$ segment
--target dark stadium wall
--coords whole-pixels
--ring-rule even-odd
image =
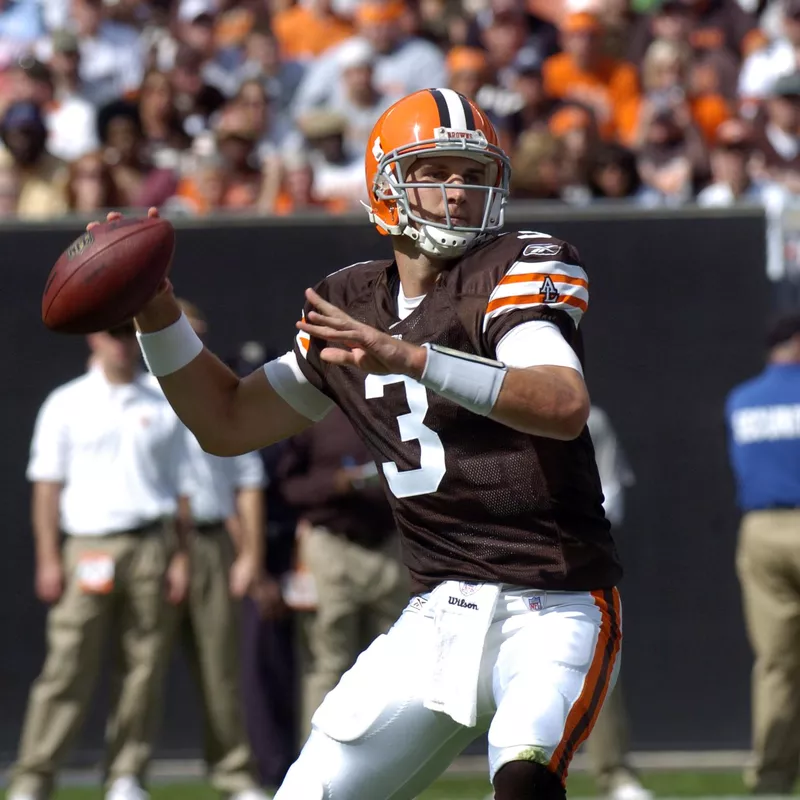
[[[543,228],[576,244],[586,261],[592,282],[592,305],[585,321],[587,377],[594,400],[609,412],[636,472],[637,484],[629,493],[627,519],[618,539],[627,571],[622,588],[625,615],[624,678],[635,749],[744,748],[749,740],[748,654],[733,563],[737,520],[726,456],[721,407],[727,390],[762,366],[761,345],[769,293],[764,271],[764,221],[755,211],[724,217],[695,211],[664,217],[633,213],[540,215],[524,218],[512,214],[513,228]],[[2,398],[0,466],[4,480],[4,557],[0,563],[4,601],[0,607],[0,708],[0,756],[13,757],[29,685],[42,664],[44,610],[33,597],[33,567],[25,467],[36,410],[50,390],[84,370],[87,354],[81,339],[52,335],[41,325],[39,303],[47,271],[80,227],[1,227],[7,291],[1,296],[3,328],[0,347],[6,380]],[[362,221],[334,221],[274,223],[239,221],[183,224],[179,231],[173,279],[181,294],[205,309],[210,321],[210,345],[222,356],[233,354],[240,342],[258,339],[281,351],[290,346],[304,288],[338,267],[388,253],[388,243]],[[181,666],[172,672],[160,750],[163,755],[198,754],[201,744],[195,691]],[[79,749],[79,761],[101,749],[103,699],[97,702]]]

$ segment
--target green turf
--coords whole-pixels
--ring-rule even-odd
[[[716,771],[671,771],[645,773],[642,777],[644,784],[660,797],[744,796],[746,792],[740,773]],[[419,800],[483,800],[490,792],[488,781],[480,777],[453,777],[445,777],[421,796]],[[218,800],[218,795],[205,784],[176,784],[156,786],[152,788],[152,800]],[[568,785],[568,794],[573,797],[589,797],[596,794],[595,786],[590,776],[578,773],[571,776]],[[63,788],[56,796],[56,800],[103,800],[100,788]]]

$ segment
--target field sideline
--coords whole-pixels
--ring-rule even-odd
[[[642,776],[644,784],[655,793],[658,798],[725,798],[729,800],[745,800],[747,794],[739,771],[727,770],[667,770],[646,772]],[[419,800],[483,800],[490,795],[490,788],[485,778],[469,774],[465,775],[449,775],[443,778],[432,788],[420,796]],[[152,786],[152,800],[218,800],[219,796],[204,783],[160,783]],[[580,772],[571,776],[568,787],[570,798],[583,798],[596,797],[596,790],[590,775]],[[99,787],[70,786],[62,789],[55,795],[55,800],[102,800],[102,793]]]

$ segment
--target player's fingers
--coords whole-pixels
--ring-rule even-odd
[[[307,320],[318,325],[325,325],[339,329],[343,329],[347,327],[352,328],[354,322],[345,316],[333,316],[310,310],[307,316]]]
[[[110,222],[118,220],[122,218],[122,213],[117,211],[112,211],[107,214],[106,221]]]
[[[347,314],[336,306],[324,299],[312,289],[308,288],[305,293],[306,297],[313,306],[320,312],[327,315],[337,317],[350,319]]]
[[[311,324],[305,320],[301,320],[296,323],[296,327],[312,336],[320,338],[338,341],[342,342],[346,340],[351,341],[359,341],[359,338],[354,330],[342,330],[325,325],[319,325]]]
[[[323,348],[320,354],[320,358],[327,363],[343,366],[357,366],[356,357],[353,351],[340,348],[329,348]]]
[[[155,207],[150,207],[148,210],[147,214],[148,218],[158,218],[159,216],[159,212],[157,208]]]

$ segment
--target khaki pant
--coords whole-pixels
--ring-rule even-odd
[[[742,590],[746,627],[755,658],[752,676],[752,730],[754,762],[746,777],[752,790],[758,793],[787,793],[791,791],[797,775],[800,752],[800,510],[776,510],[747,513],[742,521],[737,556],[737,568]]]
[[[628,761],[628,725],[621,681],[618,677],[616,685],[605,701],[600,714],[586,743],[586,747],[594,777],[599,791],[604,794],[612,793],[621,786],[639,780]]]
[[[353,664],[360,653],[379,635],[386,632],[396,621],[409,599],[409,585],[406,567],[401,563],[399,538],[393,535],[380,547],[371,550],[320,527],[310,529],[300,540],[301,558],[315,580],[318,597],[317,611],[299,613],[299,658],[301,689],[300,735],[303,742],[311,731],[311,718],[326,695]]]
[[[106,731],[106,776],[108,784],[124,774],[144,778],[161,709],[161,696],[172,611],[165,599],[164,578],[174,538],[159,526],[148,532],[100,537],[69,537],[64,546],[65,591],[60,601],[51,608],[47,620],[47,655],[43,670],[31,688],[23,729],[18,760],[14,768],[9,793],[30,794],[41,799],[50,795],[57,770],[81,727],[95,688],[103,655],[110,640],[112,648],[111,708]],[[109,555],[115,564],[113,589],[104,595],[82,591],[75,570],[82,557],[93,554]]]
[[[201,691],[204,719],[204,754],[212,786],[222,793],[233,793],[256,787],[255,767],[245,727],[241,685],[240,638],[240,603],[231,596],[229,590],[229,573],[235,556],[233,544],[223,524],[215,528],[192,536],[190,548],[191,575],[189,592],[180,622],[180,633],[190,665]]]

